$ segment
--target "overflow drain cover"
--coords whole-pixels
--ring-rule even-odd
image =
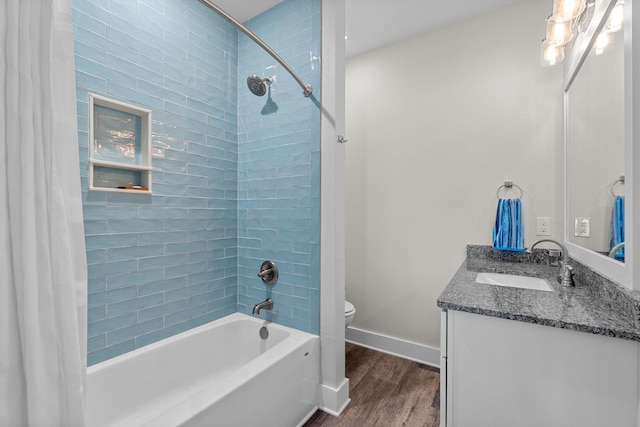
[[[269,334],[267,327],[264,326],[260,328],[259,334],[261,338],[262,339],[267,339]]]

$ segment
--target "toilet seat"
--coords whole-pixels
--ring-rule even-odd
[[[353,304],[348,301],[345,300],[345,327],[349,327],[353,320],[356,310]]]
[[[345,315],[348,315],[354,312],[355,310],[355,308],[352,303],[348,302],[350,301],[345,301]]]

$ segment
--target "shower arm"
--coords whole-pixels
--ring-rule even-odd
[[[312,93],[312,86],[309,84],[305,84],[289,65],[271,48],[260,38],[245,26],[209,0],[201,0],[199,1],[207,6],[224,18],[250,38],[255,42],[274,58],[279,63],[284,67],[303,89],[304,96],[309,97]]]

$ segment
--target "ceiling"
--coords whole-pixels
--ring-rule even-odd
[[[500,7],[516,2],[518,0],[345,0],[346,6],[346,29],[347,33],[346,48],[347,57],[353,56],[458,22],[462,21]]]
[[[399,41],[411,37],[462,21],[500,7],[514,3],[519,0],[352,0],[345,0],[346,8],[346,51],[347,57],[358,55]],[[282,1],[283,0],[214,0],[217,5],[241,22],[248,20]]]
[[[240,22],[244,22],[274,6],[283,0],[212,0],[214,3],[230,15]]]

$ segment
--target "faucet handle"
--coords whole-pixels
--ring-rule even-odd
[[[561,285],[567,287],[574,287],[575,285],[574,279],[573,276],[574,276],[573,267],[567,263],[567,264],[563,266],[561,276]]]
[[[273,285],[277,282],[278,278],[278,269],[274,261],[268,261],[263,262],[260,268],[258,275],[266,285]]]
[[[263,270],[258,273],[258,277],[263,278],[267,276],[269,276],[273,274],[273,268],[269,268],[264,270]]]

